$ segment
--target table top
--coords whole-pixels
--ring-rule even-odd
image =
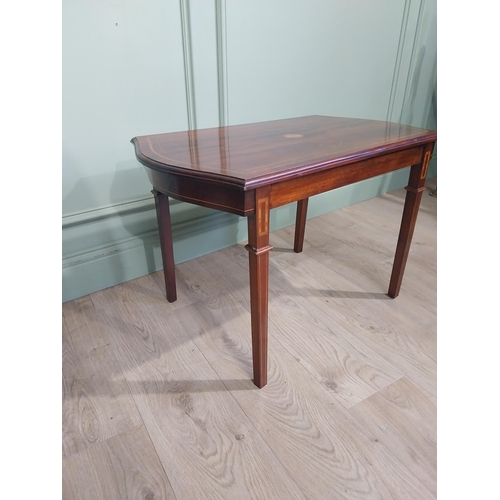
[[[437,132],[394,123],[362,119],[316,116],[304,117],[205,129],[141,136],[132,139],[138,160],[147,167],[160,171],[185,176],[222,181],[226,184],[232,184],[246,190],[326,169],[435,141]]]

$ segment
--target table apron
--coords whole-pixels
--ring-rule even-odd
[[[156,190],[168,196],[181,201],[242,216],[247,216],[255,212],[254,204],[255,204],[254,196],[252,191],[245,191],[234,187],[216,183],[212,181],[179,175],[167,172],[161,172],[145,167],[152,184]]]
[[[420,146],[348,164],[322,171],[304,175],[271,185],[270,198],[270,209],[284,205],[347,185],[420,163],[422,160],[423,146]]]

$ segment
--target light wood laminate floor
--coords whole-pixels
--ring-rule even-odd
[[[178,301],[170,305],[165,298],[162,271],[63,304],[63,499],[260,499],[433,499],[436,495],[436,199],[424,193],[400,296],[393,300],[386,295],[406,191],[402,189],[308,221],[303,254],[293,253],[293,226],[271,233],[269,296],[269,383],[259,391],[251,381],[252,373],[247,253],[244,243],[177,265]]]

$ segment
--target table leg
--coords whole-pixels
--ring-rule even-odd
[[[254,384],[261,388],[267,384],[268,321],[268,285],[269,263],[269,251],[273,248],[269,244],[269,222],[270,218],[269,197],[269,186],[255,190],[255,214],[248,216],[248,244],[245,248],[249,251],[250,294],[251,310],[252,344]]]
[[[306,198],[297,202],[297,208],[295,229],[294,250],[297,254],[298,253],[302,252],[303,248],[304,237],[305,231],[307,212],[308,202],[309,198]]]
[[[432,152],[432,146],[424,148],[423,158],[420,163],[412,166],[410,172],[409,184],[406,188],[406,196],[401,225],[393,266],[389,287],[388,295],[393,298],[397,297],[399,294],[405,269],[419,209],[422,193],[426,189],[424,185],[429,162]]]
[[[171,222],[169,207],[169,200],[167,196],[153,189],[152,193],[154,194],[160,238],[166,290],[166,297],[169,302],[175,302],[177,298],[176,289],[175,269],[174,260],[172,235]]]

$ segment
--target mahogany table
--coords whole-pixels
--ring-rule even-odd
[[[260,388],[267,384],[268,304],[269,234],[270,209],[297,201],[294,251],[302,251],[309,197],[346,185],[406,167],[411,166],[401,225],[389,287],[388,295],[394,299],[399,293],[430,159],[436,139],[436,132],[398,124],[379,121],[321,116],[310,116],[273,121],[136,137],[132,139],[137,159],[144,165],[153,186],[159,227],[167,297],[169,303],[177,300],[171,226],[168,197],[195,204],[247,217],[250,285],[252,342],[254,383]]]

